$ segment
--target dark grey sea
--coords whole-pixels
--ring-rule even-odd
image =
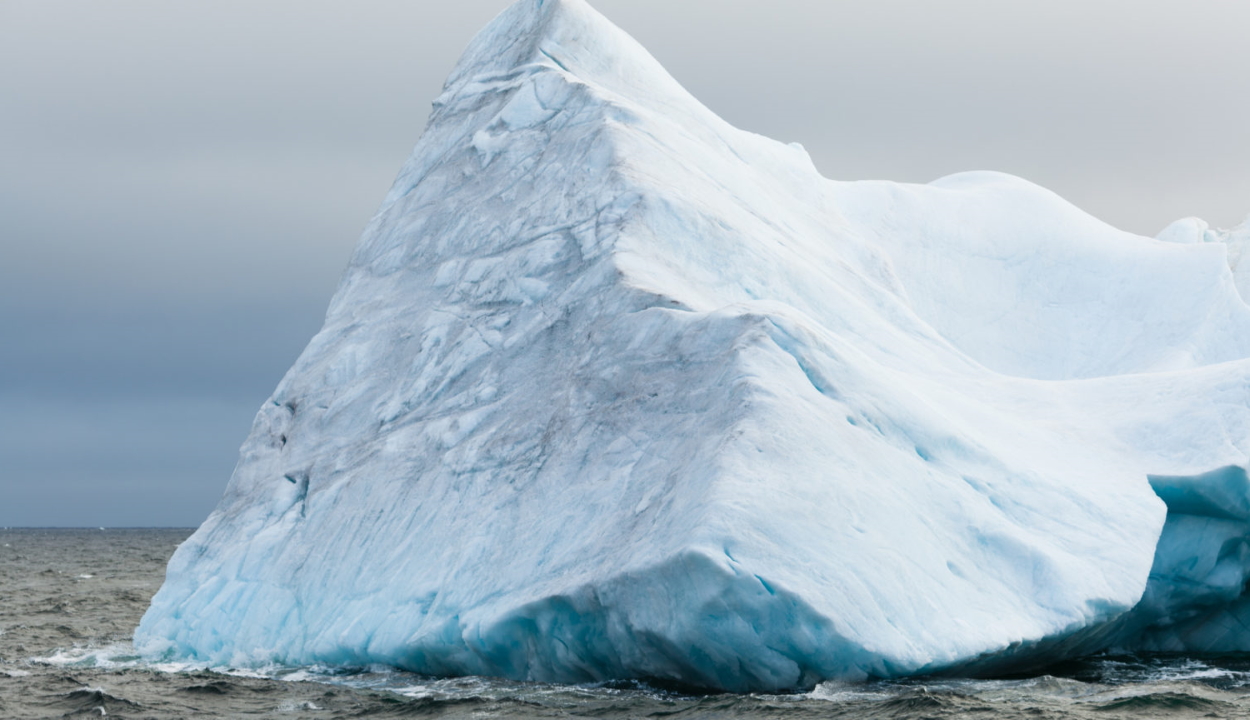
[[[1250,655],[1216,657],[1162,656],[1139,657],[1099,656],[1053,668],[1037,676],[997,679],[927,679],[859,684],[824,684],[807,693],[786,695],[702,695],[633,683],[553,685],[478,678],[438,679],[382,667],[344,668],[305,667],[207,668],[183,664],[150,664],[135,656],[129,643],[132,631],[160,583],[168,557],[191,530],[148,529],[106,530],[0,529],[0,718],[114,717],[119,718],[771,718],[1017,718],[1034,720],[1052,718],[1250,718]]]

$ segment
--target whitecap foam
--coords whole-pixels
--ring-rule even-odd
[[[278,712],[288,713],[292,712],[309,711],[315,711],[323,709],[310,701],[304,701],[302,702],[284,702],[278,706]]]
[[[869,690],[864,684],[844,681],[827,681],[819,684],[808,693],[803,696],[807,699],[837,703],[868,700],[880,700],[890,697],[889,693]]]
[[[29,662],[60,667],[79,667],[109,669],[127,669],[147,664],[137,655],[131,643],[116,643],[101,647],[92,645],[81,646],[77,645],[67,648],[58,648],[48,656],[27,658]]]

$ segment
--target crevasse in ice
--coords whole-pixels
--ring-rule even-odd
[[[641,676],[733,690],[796,688],[827,678],[888,677],[937,671],[996,672],[1104,647],[1247,649],[1250,506],[1245,470],[1250,442],[1250,323],[1244,229],[1222,234],[1187,219],[1154,240],[1117,231],[1027,181],[992,172],[955,175],[926,185],[831,181],[819,175],[802,149],[732,128],[691,97],[636,43],[580,0],[520,0],[474,39],[437,101],[427,129],[359,244],[319,332],[260,411],[220,505],[178,552],[135,637],[141,652],[223,663],[385,663],[435,675],[478,674],[569,683]]]

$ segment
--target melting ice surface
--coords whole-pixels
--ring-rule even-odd
[[[1100,649],[1247,650],[1250,507],[1245,470],[1250,443],[1250,271],[1241,260],[1250,227],[1222,233],[1187,219],[1154,240],[1114,230],[1043,189],[1005,174],[965,173],[922,185],[823,179],[802,149],[732,128],[693,99],[637,44],[580,0],[520,0],[474,39],[437,100],[427,129],[361,241],[318,333],[259,413],[220,505],[178,552],[135,637],[145,655],[221,664],[389,665],[435,676],[478,675],[570,683],[644,677],[736,691],[810,687],[821,681],[943,672],[999,673]]]

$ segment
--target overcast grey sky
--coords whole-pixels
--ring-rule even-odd
[[[423,127],[430,102],[471,35],[506,5],[505,0],[352,0],[0,0],[0,525],[195,525],[209,512],[223,490],[253,415],[315,330],[351,249]],[[591,3],[639,39],[705,104],[740,127],[804,145],[829,178],[925,181],[963,169],[997,169],[1038,181],[1112,224],[1151,236],[1174,218],[1198,214],[1218,226],[1234,225],[1250,213],[1250,57],[1245,41],[1250,5],[1242,0],[1052,0],[1040,3],[999,0],[601,0]]]

